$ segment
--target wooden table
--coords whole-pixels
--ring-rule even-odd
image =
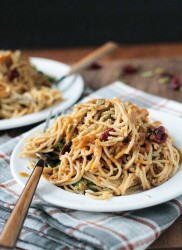
[[[86,83],[96,89],[108,84],[117,79],[114,75],[115,72],[122,69],[122,65],[128,62],[138,62],[141,68],[140,72],[147,70],[153,70],[159,67],[165,67],[168,71],[180,76],[182,82],[182,44],[165,44],[159,45],[154,45],[126,46],[121,47],[116,51],[99,61],[102,67],[100,70],[84,70],[82,73]],[[160,85],[156,76],[149,78],[142,78],[140,73],[135,75],[128,76],[124,79],[129,84],[135,87],[157,95],[158,95],[182,102],[182,92],[171,90],[168,86]],[[49,58],[71,64],[82,58],[95,48],[73,48],[71,49],[54,49],[34,50],[24,51],[24,55],[29,56],[35,56]],[[180,217],[167,231],[163,233],[155,243],[151,245],[149,249],[182,249],[182,217]]]

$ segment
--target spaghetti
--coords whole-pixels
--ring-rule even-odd
[[[44,133],[39,133],[28,139],[24,146],[21,156],[34,158],[30,163],[31,167],[37,159],[37,156],[46,158],[46,165],[44,173],[50,182],[69,191],[85,195],[97,199],[106,199],[112,196],[124,195],[135,191],[141,189],[145,190],[163,183],[176,173],[179,165],[180,155],[178,151],[173,144],[173,140],[163,126],[157,121],[154,122],[149,119],[149,114],[147,110],[139,107],[128,102],[124,103],[117,98],[111,100],[101,99],[95,99],[75,106],[73,112],[69,115],[63,115],[56,120],[50,128]]]
[[[8,51],[0,51],[0,119],[5,119],[19,117],[24,115],[36,112],[49,107],[59,102],[63,99],[61,92],[57,89],[51,89],[53,79],[47,76],[41,72],[36,70],[30,63],[28,59],[22,57],[19,51],[14,52]]]

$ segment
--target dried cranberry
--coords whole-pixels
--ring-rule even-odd
[[[156,138],[153,139],[153,141],[159,144],[161,144],[165,142],[166,142],[167,136],[167,134],[165,133],[159,138],[158,139],[156,135]]]
[[[64,152],[69,152],[70,151],[71,143],[66,143],[63,147],[59,155],[60,156],[64,154],[66,153]]]
[[[133,74],[137,72],[138,71],[138,67],[135,65],[131,64],[127,64],[123,67],[122,72],[124,74]]]
[[[19,76],[19,72],[15,69],[9,69],[7,73],[8,76],[8,80],[11,81]]]
[[[96,62],[93,63],[85,69],[89,70],[98,70],[102,68],[101,64],[100,64]]]
[[[171,88],[175,90],[178,90],[180,87],[181,86],[180,79],[178,76],[174,76],[171,80],[170,85]]]
[[[113,129],[108,129],[102,133],[101,138],[102,141],[106,141],[107,140],[109,135],[110,135],[110,132],[115,132],[115,130]]]
[[[168,136],[165,132],[165,128],[162,126],[159,127],[155,129],[154,130],[151,134],[150,136],[150,140],[157,143],[157,144],[161,144],[165,142],[166,142],[167,136]]]

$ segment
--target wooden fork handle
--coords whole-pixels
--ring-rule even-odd
[[[105,55],[109,53],[115,49],[118,48],[118,44],[113,42],[107,42],[107,43],[97,49],[90,54],[85,57],[73,65],[69,72],[65,75],[68,76],[78,72],[89,65],[93,62]]]
[[[3,229],[3,230],[0,236],[0,247],[12,248],[14,247],[19,235],[26,216],[31,202],[38,183],[43,170],[43,167],[37,165],[34,169],[26,185],[11,214]]]

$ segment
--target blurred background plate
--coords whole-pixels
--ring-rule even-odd
[[[21,117],[9,119],[4,119],[0,120],[0,130],[9,129],[13,128],[20,127],[32,124],[45,120],[49,114],[51,109],[54,108],[53,110],[53,114],[54,114],[58,111],[60,112],[68,108],[72,105],[78,100],[82,93],[84,88],[84,82],[81,76],[77,75],[73,75],[69,77],[68,77],[62,82],[60,82],[58,86],[54,86],[52,87],[57,87],[62,91],[64,100],[59,103],[41,111],[23,116]],[[32,64],[39,70],[47,74],[56,78],[60,77],[70,69],[70,66],[64,64],[57,61],[41,58],[30,58]]]

